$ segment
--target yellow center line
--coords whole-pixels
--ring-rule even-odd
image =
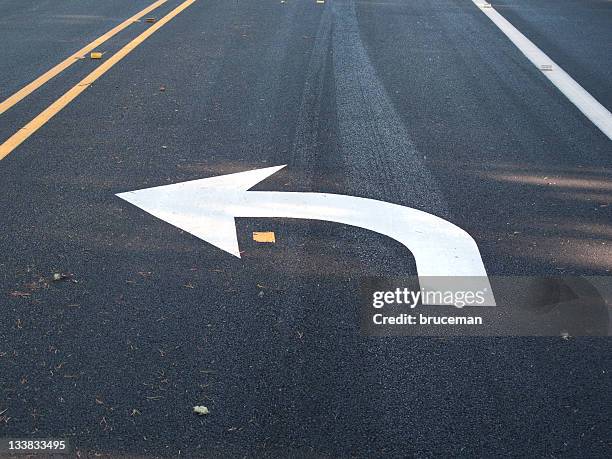
[[[0,161],[7,156],[18,146],[64,108],[96,80],[164,25],[196,1],[197,0],[187,0],[181,4],[161,19],[118,51],[77,84],[4,142],[0,147]]]
[[[0,115],[16,104],[50,80],[69,67],[80,58],[84,56],[101,44],[105,42],[133,23],[138,21],[141,17],[154,10],[166,2],[168,0],[157,0],[157,1],[115,27],[64,60],[15,93],[4,101],[0,103]]]

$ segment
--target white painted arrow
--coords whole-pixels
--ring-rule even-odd
[[[116,194],[121,198],[157,217],[235,256],[240,257],[235,221],[235,217],[267,218],[293,218],[329,221],[364,228],[390,237],[400,242],[410,250],[415,258],[421,290],[454,291],[465,290],[485,292],[485,305],[495,306],[495,302],[477,245],[469,234],[457,226],[443,219],[419,210],[372,199],[325,193],[256,191],[247,191],[285,166],[277,166]],[[448,277],[465,278],[464,282],[450,286]]]

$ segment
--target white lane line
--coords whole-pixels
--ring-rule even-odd
[[[493,8],[490,4],[481,0],[471,0],[514,44],[574,105],[612,141],[612,114],[558,65]]]

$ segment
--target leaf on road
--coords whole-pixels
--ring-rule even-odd
[[[194,406],[193,408],[193,412],[199,415],[205,415],[209,414],[209,411],[207,407],[205,406]]]

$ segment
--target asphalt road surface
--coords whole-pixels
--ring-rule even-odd
[[[325,0],[196,0],[166,23],[159,22],[182,2],[168,0],[100,45],[101,61],[84,56],[0,115],[0,142],[5,142],[87,76],[150,27],[160,27],[8,152],[0,164],[0,437],[68,438],[79,455],[158,457],[611,457],[612,351],[609,338],[535,337],[460,338],[368,337],[359,333],[359,284],[364,277],[416,275],[415,259],[396,241],[364,229],[322,221],[275,218],[238,218],[236,226],[242,258],[237,258],[115,197],[117,193],[284,164],[284,168],[254,188],[261,191],[325,192],[376,199],[418,209],[450,221],[473,236],[489,275],[609,276],[612,265],[612,141],[535,66],[471,0]],[[0,0],[0,101],[4,101],[40,75],[153,2],[149,0]],[[612,109],[612,3],[604,0],[499,0],[492,6],[608,110]],[[275,232],[276,243],[258,243],[251,238],[254,231]],[[194,405],[208,406],[209,415],[196,416]]]

